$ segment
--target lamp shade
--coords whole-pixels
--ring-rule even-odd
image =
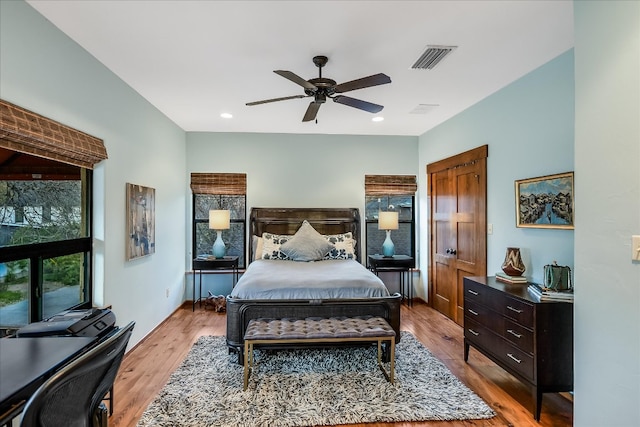
[[[230,210],[209,210],[209,228],[215,230],[221,230],[230,228]]]
[[[399,228],[398,219],[398,212],[379,211],[378,220],[378,229],[383,230],[395,230]]]

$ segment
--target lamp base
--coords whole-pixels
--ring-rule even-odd
[[[224,257],[226,253],[226,247],[221,237],[221,230],[216,230],[217,234],[217,237],[214,243],[212,248],[212,252],[213,256],[217,259],[224,258]]]
[[[393,257],[395,253],[395,249],[394,244],[391,239],[390,236],[390,230],[386,230],[386,238],[384,242],[383,241],[382,252],[384,257]]]

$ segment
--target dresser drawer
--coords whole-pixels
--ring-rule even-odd
[[[486,285],[483,285],[473,281],[465,279],[464,282],[464,293],[465,291],[464,299],[465,301],[470,300],[482,304],[487,304],[491,299],[489,295],[491,291]]]
[[[501,335],[508,341],[510,342],[521,350],[528,353],[533,354],[534,345],[533,331],[526,328],[505,318]]]
[[[497,315],[484,305],[481,305],[472,301],[465,300],[464,304],[465,316],[471,319],[492,329],[495,333],[500,334],[504,327],[503,322],[503,318]]]
[[[533,329],[533,324],[534,314],[533,316],[534,309],[533,305],[528,304],[523,301],[508,297],[503,297],[493,301],[492,306],[501,314],[513,320],[521,325]]]
[[[533,356],[520,350],[509,343],[503,340],[502,344],[497,348],[500,348],[499,354],[497,354],[498,358],[502,360],[504,365],[510,367],[530,381],[534,381],[534,361]]]
[[[466,339],[472,343],[472,345],[477,345],[487,350],[491,350],[496,348],[496,346],[500,346],[502,339],[485,326],[476,322],[468,316],[465,316],[464,321],[464,335]]]

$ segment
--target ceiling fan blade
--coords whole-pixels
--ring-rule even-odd
[[[311,83],[310,83],[294,73],[289,71],[283,70],[274,70],[274,73],[286,78],[291,81],[309,90],[316,91],[317,87]]]
[[[381,111],[384,107],[380,105],[357,99],[346,96],[340,95],[333,98],[334,102],[360,109],[372,113],[377,113]]]
[[[313,121],[316,117],[317,113],[319,109],[322,104],[318,102],[312,101],[309,105],[302,120],[304,122]]]
[[[256,105],[273,102],[287,100],[291,99],[304,98],[308,96],[302,95],[295,95],[291,96],[284,97],[269,99],[246,103],[247,106],[251,106]]]
[[[334,93],[343,93],[349,91],[360,89],[368,87],[391,83],[390,77],[382,73],[377,74],[355,80],[339,84],[334,88]]]

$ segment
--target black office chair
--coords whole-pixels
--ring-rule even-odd
[[[25,406],[21,423],[21,427],[105,427],[106,414],[99,409],[105,396],[112,388],[134,326],[136,322],[131,322],[126,326],[119,329],[102,342],[74,360],[51,377],[33,394]]]

